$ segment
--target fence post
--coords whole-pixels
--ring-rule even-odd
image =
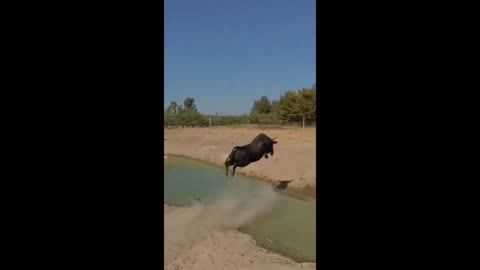
[[[305,128],[305,115],[303,115],[303,131]]]
[[[212,127],[212,123],[210,115],[209,118],[209,127]]]

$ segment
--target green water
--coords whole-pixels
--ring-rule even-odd
[[[272,185],[267,184],[256,179],[238,174],[232,179],[227,180],[224,168],[194,160],[180,157],[169,156],[164,162],[164,194],[165,200],[175,205],[181,206],[193,204],[194,198],[199,197],[203,203],[207,204],[214,201],[224,194],[226,190],[234,190],[244,192],[243,194],[253,194],[258,191],[267,189],[274,190],[275,201],[274,206],[265,214],[239,229],[240,231],[253,236],[258,245],[292,258],[299,262],[316,262],[316,207],[315,200],[303,200],[289,196],[275,189]]]

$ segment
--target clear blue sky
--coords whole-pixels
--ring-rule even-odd
[[[172,100],[182,105],[185,97],[193,97],[199,111],[203,113],[240,114],[249,112],[255,99],[266,96],[270,99],[278,99],[283,92],[312,86],[316,81],[316,4],[314,0],[165,0],[164,33],[164,73],[165,109]]]

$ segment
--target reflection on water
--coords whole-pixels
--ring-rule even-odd
[[[179,157],[169,156],[164,161],[164,192],[165,200],[175,205],[190,205],[196,200],[206,204],[214,204],[226,199],[236,200],[235,214],[241,215],[246,213],[251,214],[254,208],[265,208],[265,204],[271,204],[267,213],[256,218],[240,228],[239,230],[253,236],[257,243],[261,246],[292,258],[300,262],[316,262],[315,242],[316,238],[315,200],[300,199],[285,195],[283,191],[279,191],[272,186],[252,178],[238,174],[232,179],[226,180],[224,168],[198,161]]]

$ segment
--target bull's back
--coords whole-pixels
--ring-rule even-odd
[[[256,144],[254,143],[262,142],[266,142],[270,140],[270,138],[263,133],[261,133],[255,137],[252,141],[251,143]]]

